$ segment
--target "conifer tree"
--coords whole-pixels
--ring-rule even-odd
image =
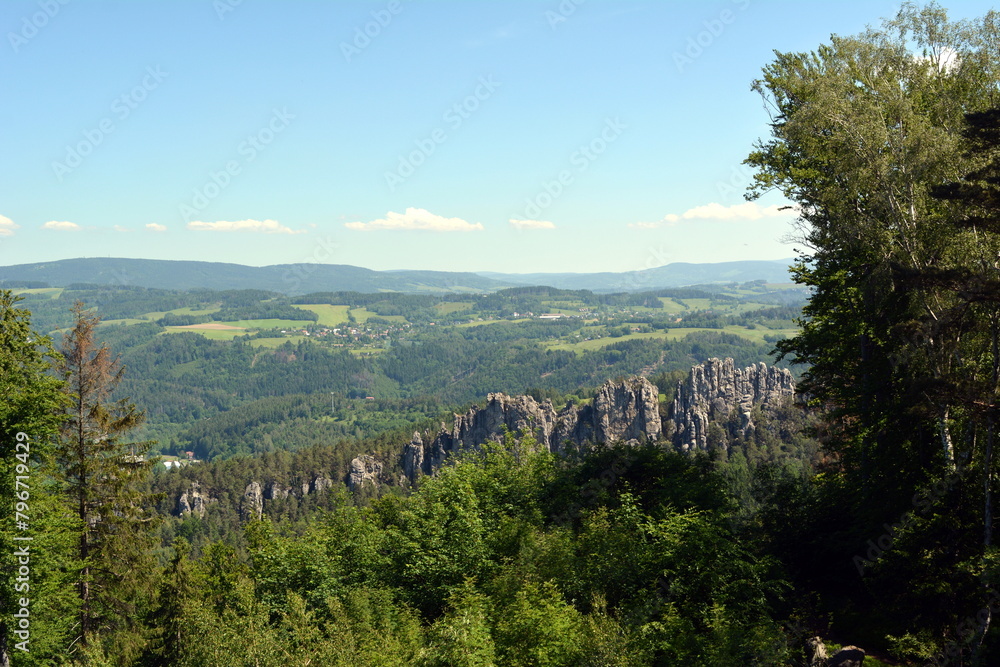
[[[48,338],[32,331],[29,311],[16,307],[20,298],[5,290],[0,290],[0,452],[0,615],[0,667],[9,667],[12,654],[17,656],[17,664],[29,664],[32,658],[45,650],[54,651],[62,642],[64,629],[55,611],[62,609],[57,592],[61,585],[59,569],[56,565],[59,550],[55,546],[62,535],[55,524],[49,521],[58,498],[46,494],[45,473],[52,439],[58,432],[64,398],[60,380],[49,373],[58,356]],[[22,598],[29,599],[29,614],[34,612],[26,654],[15,647],[19,640],[10,624],[16,603]],[[13,556],[15,549],[26,547],[33,566],[29,590],[15,590],[17,565]],[[15,492],[27,492],[27,530],[18,530],[15,523]],[[15,541],[14,537],[31,537],[31,541]],[[17,475],[21,475],[22,486],[16,488]],[[43,562],[46,551],[55,555]],[[38,613],[44,608],[50,613]]]
[[[944,221],[954,229],[954,236],[965,260],[957,267],[923,272],[913,277],[915,281],[949,292],[953,301],[952,313],[945,323],[962,331],[966,344],[963,356],[967,361],[946,388],[964,399],[966,409],[985,436],[982,452],[973,452],[983,468],[984,512],[983,545],[989,549],[993,539],[992,480],[997,403],[1000,398],[1000,107],[966,114],[966,127],[963,133],[974,169],[957,181],[935,188],[932,193],[935,197],[955,204],[954,214]]]
[[[122,665],[141,650],[144,640],[137,620],[142,613],[138,607],[153,598],[155,567],[151,557],[153,518],[151,510],[154,499],[142,486],[152,466],[146,455],[150,443],[124,443],[121,438],[143,423],[144,415],[126,398],[117,398],[112,394],[124,375],[124,367],[106,346],[96,341],[97,316],[90,314],[79,301],[72,309],[77,323],[64,337],[62,369],[67,378],[70,406],[62,431],[62,442],[58,458],[76,520],[79,572],[76,584],[80,603],[78,637],[84,647],[100,632],[101,642]]]

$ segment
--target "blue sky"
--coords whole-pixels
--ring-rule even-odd
[[[779,197],[745,205],[741,194],[750,176],[740,162],[766,130],[767,116],[749,85],[776,51],[812,50],[834,33],[853,34],[897,11],[897,2],[780,2],[774,1],[654,2],[593,0],[310,2],[253,0],[139,1],[36,0],[0,3],[0,153],[0,265],[100,256],[207,260],[259,265],[315,261],[373,268],[504,271],[630,271],[678,261],[705,262],[792,257],[794,245],[780,242],[792,229]],[[955,18],[979,16],[990,7],[981,3],[946,3]]]

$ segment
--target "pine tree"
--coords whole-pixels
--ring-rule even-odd
[[[19,657],[18,664],[28,664],[33,656],[19,651],[13,646],[20,641],[9,624],[20,598],[29,598],[29,613],[33,612],[30,640],[26,647],[37,656],[41,650],[53,650],[62,643],[61,627],[57,615],[50,612],[61,608],[58,594],[49,595],[60,588],[59,569],[56,565],[57,555],[41,565],[40,559],[47,550],[58,555],[58,549],[37,549],[45,539],[45,547],[54,546],[62,536],[57,527],[48,521],[58,497],[47,496],[44,482],[51,439],[58,433],[64,398],[60,380],[49,373],[58,356],[48,338],[32,331],[29,311],[16,307],[20,298],[3,289],[0,293],[0,447],[3,453],[0,459],[0,586],[0,667],[9,667],[12,653]],[[28,590],[15,590],[16,561],[12,554],[27,544],[33,570]],[[15,492],[26,492],[30,530],[18,531],[14,522]],[[18,474],[24,481],[19,489],[15,488]],[[31,541],[14,541],[14,537],[32,537]],[[45,607],[50,613],[38,614]]]
[[[109,652],[124,663],[143,647],[142,630],[136,619],[142,614],[138,606],[153,598],[155,567],[151,557],[154,497],[143,489],[152,463],[145,458],[150,443],[122,443],[121,438],[144,422],[144,415],[126,398],[114,399],[113,392],[124,376],[124,367],[105,345],[99,345],[95,337],[99,318],[88,313],[80,301],[72,308],[77,324],[64,337],[62,369],[67,378],[71,405],[62,432],[62,445],[58,458],[77,523],[79,572],[77,587],[80,603],[78,632],[81,644],[85,646],[99,633]]]

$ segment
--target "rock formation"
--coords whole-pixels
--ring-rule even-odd
[[[423,441],[419,433],[415,431],[411,440],[406,446],[403,453],[404,473],[405,478],[411,480],[415,479],[419,471],[423,470],[424,450]]]
[[[333,488],[334,482],[331,478],[327,477],[318,476],[312,481],[311,489],[313,493],[322,493]]]
[[[820,637],[817,636],[809,639],[806,643],[808,660],[808,667],[826,667],[828,656],[825,645]]]
[[[515,434],[526,433],[533,435],[538,442],[553,452],[560,452],[567,442],[581,447],[597,442],[657,440],[662,432],[658,408],[658,389],[644,378],[639,377],[617,382],[609,381],[601,387],[592,403],[581,406],[568,406],[557,413],[549,399],[540,403],[530,396],[512,396],[502,393],[490,393],[484,407],[474,406],[464,415],[457,414],[450,430],[443,423],[438,434],[428,444],[417,432],[404,448],[403,465],[405,476],[412,481],[421,472],[429,474],[441,465],[447,456],[461,450],[476,448],[487,442],[502,442],[505,429]]]
[[[291,491],[290,487],[283,486],[276,482],[272,481],[268,486],[265,495],[265,499],[268,500],[283,499],[288,497]]]
[[[647,439],[653,441],[658,440],[662,432],[659,411],[659,393],[657,388],[644,378],[636,377],[618,383],[606,382],[598,392],[593,402],[593,421],[595,429],[593,440],[599,442],[612,442],[622,440],[638,440]]]
[[[856,646],[845,646],[832,656],[827,663],[828,667],[862,667],[866,654],[864,650]]]
[[[367,482],[377,487],[379,483],[379,479],[382,473],[382,464],[373,457],[369,455],[363,455],[352,460],[350,466],[351,469],[348,480],[348,485],[351,491],[360,490]]]
[[[263,494],[261,484],[255,481],[251,481],[246,487],[240,509],[241,516],[244,521],[254,519],[258,519],[262,516],[263,508]]]
[[[192,482],[188,490],[182,493],[178,500],[177,513],[182,516],[193,513],[200,517],[204,517],[208,503],[216,501],[209,497],[206,493],[202,492],[199,482]]]
[[[300,484],[296,482],[289,486],[274,480],[262,482],[254,480],[249,482],[245,488],[242,497],[238,497],[238,511],[242,520],[247,521],[261,517],[266,502],[285,499],[292,497],[303,498],[311,494],[320,494],[331,491],[339,482],[327,475],[317,474],[310,481],[304,481]],[[179,496],[176,507],[176,513],[181,516],[194,513],[200,517],[204,517],[209,504],[217,502],[216,498],[210,497],[198,482],[191,482],[190,486]],[[375,464],[376,469],[371,479],[375,481],[382,466]],[[385,481],[379,478],[378,482]]]
[[[693,368],[687,380],[679,382],[672,408],[672,419],[675,443],[683,452],[707,448],[708,423],[725,420],[733,410],[737,410],[741,419],[740,432],[745,435],[752,432],[751,410],[756,405],[774,405],[795,392],[794,379],[789,371],[759,363],[743,369],[736,368],[732,358],[721,360],[713,358]]]

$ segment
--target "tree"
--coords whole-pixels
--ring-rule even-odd
[[[58,459],[77,523],[78,594],[80,599],[79,636],[84,647],[97,633],[116,632],[103,642],[124,663],[140,649],[139,606],[151,598],[154,564],[150,554],[153,518],[150,510],[155,499],[143,490],[142,483],[149,473],[151,464],[145,457],[149,443],[121,443],[120,438],[141,424],[144,416],[127,398],[113,400],[112,393],[124,375],[124,368],[107,347],[96,342],[96,329],[100,318],[88,313],[80,301],[72,308],[77,324],[64,336],[62,370],[68,380],[69,409],[62,431],[62,441]]]
[[[15,637],[8,622],[21,607],[14,603],[26,597],[33,603],[27,608],[33,613],[30,642],[26,646],[37,655],[43,651],[55,652],[63,643],[67,629],[60,619],[65,600],[58,591],[64,586],[59,574],[59,545],[65,534],[54,517],[60,516],[58,498],[45,483],[46,474],[50,473],[51,441],[58,431],[65,398],[61,392],[62,382],[49,372],[58,358],[50,339],[33,331],[29,311],[16,307],[20,299],[7,290],[0,290],[0,445],[4,454],[0,459],[0,569],[3,573],[0,592],[0,666],[9,667],[12,649],[19,657],[18,664],[28,664],[34,656],[14,650],[14,644],[23,639]],[[17,561],[13,552],[27,546],[33,571],[30,590],[15,591]],[[29,531],[15,531],[15,492],[27,494]],[[26,535],[32,538],[31,542],[13,540]],[[22,483],[15,488],[18,474]]]
[[[758,169],[749,198],[777,189],[798,206],[800,240],[808,250],[796,265],[795,280],[813,288],[799,335],[778,345],[780,352],[810,366],[803,388],[826,415],[825,438],[840,467],[822,480],[831,498],[847,499],[852,531],[840,541],[860,545],[914,510],[919,489],[939,479],[950,489],[927,507],[948,520],[936,522],[921,514],[913,526],[958,525],[960,533],[938,549],[939,534],[898,532],[916,555],[905,560],[906,576],[875,568],[880,584],[843,581],[834,595],[864,596],[880,585],[879,603],[891,608],[896,622],[910,629],[932,617],[942,641],[963,616],[984,606],[975,593],[983,564],[967,536],[963,505],[976,491],[963,474],[968,465],[984,464],[987,515],[992,449],[996,314],[988,276],[995,275],[996,244],[985,237],[984,208],[994,195],[975,201],[970,183],[996,176],[982,171],[985,156],[967,150],[970,137],[962,132],[967,115],[994,105],[999,70],[1000,14],[991,11],[977,21],[953,22],[941,6],[905,4],[895,18],[854,37],[835,37],[812,53],[778,53],[755,86],[771,109],[771,138],[758,144],[746,162]],[[906,597],[919,588],[929,593],[927,598]],[[949,198],[933,195],[950,182]],[[899,579],[910,579],[910,587],[900,588]],[[990,540],[987,518],[984,541]]]
[[[967,114],[963,137],[967,140],[969,156],[977,166],[958,181],[937,187],[932,193],[937,198],[955,204],[953,215],[943,221],[953,228],[957,245],[960,240],[965,261],[956,267],[936,268],[912,275],[914,283],[944,290],[951,294],[954,304],[945,322],[960,331],[965,342],[963,358],[968,360],[948,385],[948,389],[961,398],[971,419],[986,431],[981,463],[984,475],[983,545],[987,548],[991,547],[993,530],[992,487],[993,453],[1000,384],[1000,281],[997,277],[1000,266],[1000,128],[1000,108],[995,107],[984,111]]]
[[[772,139],[759,143],[746,162],[758,169],[750,198],[775,188],[798,205],[801,240],[812,252],[798,262],[794,279],[814,289],[801,334],[778,345],[782,353],[810,365],[805,387],[841,426],[841,453],[846,468],[856,470],[864,484],[864,499],[889,493],[902,500],[934,455],[928,433],[936,433],[943,463],[955,466],[953,397],[938,390],[955,369],[958,333],[947,327],[928,333],[908,326],[921,317],[937,322],[952,303],[949,296],[936,289],[914,289],[902,283],[899,271],[922,271],[949,261],[953,238],[941,221],[946,205],[930,196],[931,188],[954,179],[967,170],[960,133],[964,113],[982,107],[990,99],[999,65],[993,48],[998,39],[997,16],[992,13],[974,25],[949,22],[945,11],[933,3],[922,8],[906,3],[896,18],[855,37],[834,37],[814,53],[779,54],[754,86],[772,109]],[[890,461],[905,462],[904,474],[889,482],[899,487],[886,489],[876,470]]]

